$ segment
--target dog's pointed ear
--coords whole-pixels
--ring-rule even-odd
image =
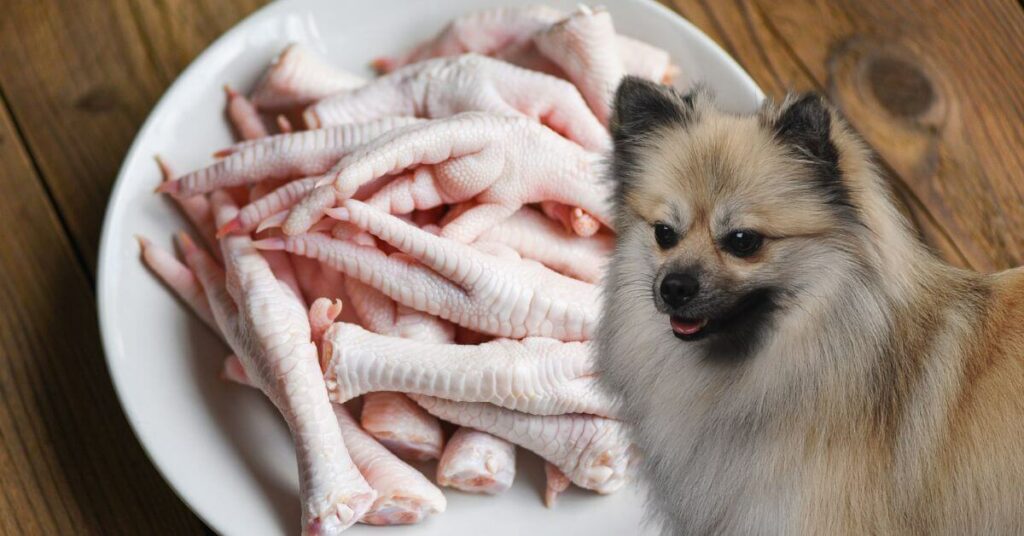
[[[775,137],[783,143],[796,149],[803,155],[826,164],[838,166],[838,153],[831,136],[833,117],[833,113],[829,104],[817,93],[806,93],[788,99],[773,125]]]
[[[614,145],[611,162],[611,178],[615,185],[614,200],[619,204],[640,172],[639,165],[646,141],[650,139],[652,133],[661,128],[673,125],[685,126],[694,120],[696,91],[684,96],[672,88],[633,76],[625,76],[620,83],[613,100],[610,128]]]
[[[794,149],[799,156],[815,167],[817,177],[824,188],[831,202],[848,203],[848,196],[842,183],[839,163],[840,155],[833,138],[833,123],[839,119],[825,99],[816,93],[804,93],[787,99],[772,126],[775,137],[781,143]]]
[[[694,108],[694,94],[682,95],[674,89],[634,76],[626,76],[621,81],[614,95],[612,115],[610,122],[610,129],[616,145],[640,139],[656,129],[667,125],[676,124],[684,125],[690,121]]]

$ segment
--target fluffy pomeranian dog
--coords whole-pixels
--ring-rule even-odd
[[[709,91],[686,94],[635,78],[626,78],[616,92],[612,122],[617,244],[605,281],[605,302],[598,340],[602,385],[617,398],[642,453],[650,505],[660,516],[665,534],[1024,534],[1024,271],[1019,269],[987,276],[950,267],[934,257],[919,241],[897,209],[864,144],[825,101],[814,95],[796,96],[747,116],[719,112]]]

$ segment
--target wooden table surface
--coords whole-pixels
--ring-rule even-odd
[[[4,534],[202,533],[206,529],[163,481],[135,439],[117,402],[103,359],[93,302],[97,246],[105,204],[123,156],[149,110],[175,77],[211,41],[264,2],[252,0],[6,0],[0,24],[0,192],[0,360],[0,531]],[[1024,7],[1010,0],[678,0],[667,3],[706,32],[745,67],[770,96],[779,97],[789,89],[824,91],[876,150],[910,216],[936,252],[955,264],[988,271],[1024,264]]]

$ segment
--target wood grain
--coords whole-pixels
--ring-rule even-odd
[[[13,116],[70,232],[77,250],[93,273],[104,207],[120,164],[139,126],[162,93],[184,67],[214,39],[264,2],[260,0],[237,0],[210,2],[199,0],[18,0],[5,3],[0,23],[0,85],[11,108]]]
[[[1024,8],[1009,0],[932,0],[880,2],[801,0],[756,0],[755,4],[777,34],[786,36],[788,48],[903,182],[909,192],[954,241],[972,268],[988,271],[1021,265],[1024,261],[1024,139]]]
[[[202,525],[173,494],[146,457],[121,413],[102,357],[93,296],[87,276],[78,261],[11,122],[4,101],[0,97],[0,192],[0,225],[6,230],[0,250],[0,383],[0,534],[113,534],[200,533]]]
[[[818,83],[789,51],[785,40],[773,30],[757,8],[748,0],[675,0],[665,3],[693,23],[713,39],[743,67],[760,86],[769,97],[780,100],[788,91],[801,91],[820,90]]]

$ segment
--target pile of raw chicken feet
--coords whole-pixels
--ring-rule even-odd
[[[445,510],[446,500],[437,485],[493,495],[506,490],[514,478],[517,445],[547,460],[547,504],[571,483],[604,494],[623,485],[633,452],[609,401],[599,391],[589,347],[599,308],[597,283],[613,242],[602,161],[609,146],[609,98],[625,73],[667,83],[676,71],[665,51],[617,34],[606,10],[581,7],[569,14],[543,6],[475,12],[451,22],[440,34],[405,55],[375,60],[380,76],[370,81],[337,69],[297,44],[284,49],[247,98],[228,88],[227,115],[242,141],[218,152],[212,165],[180,175],[160,160],[165,179],[158,189],[175,200],[201,239],[178,233],[178,257],[141,238],[144,262],[227,343],[233,353],[223,365],[223,377],[262,390],[286,421],[297,449],[304,534],[334,534],[357,522],[382,525],[416,523]],[[405,462],[438,459],[436,485]],[[343,403],[362,398],[358,421]],[[446,439],[441,420],[458,427]]]

